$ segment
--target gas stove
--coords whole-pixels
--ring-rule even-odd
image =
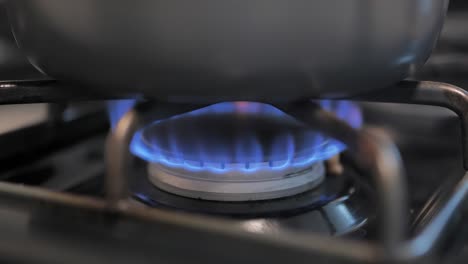
[[[321,98],[288,104],[265,102],[223,102],[205,105],[160,102],[139,95],[117,94],[89,94],[75,88],[72,95],[65,86],[76,85],[48,79],[23,65],[18,67],[10,79],[16,79],[19,72],[26,71],[27,80],[0,82],[0,101],[2,105],[18,105],[0,109],[7,116],[26,108],[16,119],[35,113],[35,119],[17,127],[5,129],[0,138],[2,145],[0,173],[0,259],[6,262],[32,263],[121,263],[188,262],[213,263],[303,262],[332,263],[429,263],[464,263],[468,257],[468,237],[466,200],[468,189],[468,103],[467,93],[463,88],[468,78],[462,73],[466,70],[458,55],[465,52],[455,47],[446,28],[438,50],[424,68],[409,79],[377,92],[348,98]]]

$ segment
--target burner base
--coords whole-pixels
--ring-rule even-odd
[[[216,201],[189,198],[167,192],[155,186],[150,182],[143,163],[138,163],[134,168],[134,172],[131,183],[132,198],[144,205],[166,210],[216,217],[234,221],[247,230],[277,234],[276,233],[289,230],[310,233],[316,233],[335,236],[364,237],[371,238],[375,237],[373,216],[375,207],[366,192],[359,188],[351,179],[355,177],[356,172],[347,166],[342,175],[326,175],[324,181],[315,188],[293,196],[270,200],[246,201],[242,202]]]

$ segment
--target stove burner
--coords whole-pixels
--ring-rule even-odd
[[[134,154],[149,162],[149,173],[151,182],[161,189],[184,196],[209,200],[240,201],[278,198],[293,195],[317,186],[323,179],[324,171],[322,162],[344,150],[345,146],[340,142],[316,132],[271,105],[247,102],[219,103],[218,104],[151,124],[136,133],[130,147]],[[357,107],[349,102],[320,101],[321,105],[356,127],[361,125],[361,116]]]
[[[316,187],[296,195],[272,200],[239,201],[233,202],[196,199],[182,196],[154,187],[146,173],[143,162],[137,161],[133,168],[130,183],[133,198],[137,201],[149,206],[169,210],[181,211],[187,213],[216,216],[236,221],[242,226],[251,231],[251,224],[264,223],[270,227],[261,232],[275,234],[282,231],[292,230],[330,235],[360,236],[373,228],[374,224],[373,217],[375,212],[371,209],[376,207],[369,198],[368,193],[361,189],[352,179],[357,177],[357,171],[345,164],[344,174],[336,175],[326,175],[324,181]]]

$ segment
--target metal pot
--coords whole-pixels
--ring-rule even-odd
[[[137,1],[117,0],[7,0],[11,25],[18,43],[26,52],[32,64],[51,77],[61,80],[77,82],[102,92],[120,91],[141,93],[161,100],[213,102],[231,100],[286,101],[319,96],[343,96],[385,87],[404,79],[412,67],[423,64],[430,54],[443,23],[448,0],[199,0],[141,0]]]

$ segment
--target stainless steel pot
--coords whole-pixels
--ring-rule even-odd
[[[217,101],[234,100],[285,101],[317,96],[342,96],[385,87],[406,78],[411,67],[423,64],[430,54],[443,23],[448,0],[195,0],[79,0],[7,0],[11,25],[18,43],[26,52],[31,62],[39,69],[54,78],[82,83],[104,92],[115,90],[142,93],[159,99],[173,101]]]

